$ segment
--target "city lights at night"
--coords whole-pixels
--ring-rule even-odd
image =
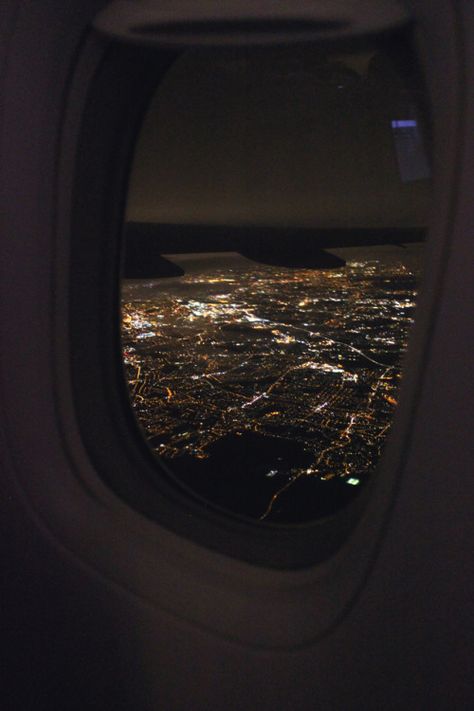
[[[309,484],[330,486],[333,480],[353,496],[362,486],[379,461],[397,402],[401,360],[415,308],[416,270],[401,259],[379,260],[376,250],[337,269],[292,269],[256,264],[230,254],[227,260],[204,260],[202,271],[193,270],[179,278],[150,281],[130,280],[123,285],[122,335],[125,370],[134,411],[153,451],[186,484],[209,499],[235,511],[265,521],[298,520],[298,513],[286,511]],[[256,492],[231,496],[240,465],[244,490],[253,484]],[[227,481],[226,470],[238,468]]]

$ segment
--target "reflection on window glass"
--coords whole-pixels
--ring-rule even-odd
[[[354,498],[376,469],[396,408],[403,355],[414,314],[429,196],[429,170],[423,141],[416,79],[407,47],[336,55],[303,46],[190,51],[179,56],[155,93],[137,143],[128,201],[122,296],[122,340],[125,369],[133,409],[151,448],[174,477],[205,499],[228,510],[266,522],[295,524],[332,514]]]

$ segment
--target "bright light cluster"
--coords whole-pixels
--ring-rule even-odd
[[[213,444],[229,435],[238,437],[246,432],[298,443],[305,456],[289,465],[268,464],[265,479],[274,482],[274,491],[260,517],[270,517],[279,495],[301,477],[316,477],[325,482],[341,476],[351,487],[357,487],[376,466],[391,423],[400,377],[400,363],[414,311],[416,276],[400,263],[384,264],[373,260],[353,262],[338,270],[295,270],[257,265],[238,273],[230,267],[142,285],[124,286],[122,328],[124,360],[133,407],[153,449],[169,462],[184,455],[200,460],[209,458]]]

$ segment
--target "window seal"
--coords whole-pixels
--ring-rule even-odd
[[[71,219],[70,293],[69,300],[71,371],[76,414],[85,447],[100,477],[123,501],[156,523],[207,548],[252,564],[274,569],[296,570],[323,562],[335,554],[347,539],[360,518],[371,494],[374,476],[354,500],[332,516],[307,523],[290,525],[260,522],[222,510],[192,492],[164,470],[148,446],[132,411],[121,354],[120,319],[120,279],[126,193],[136,138],[148,104],[159,80],[178,55],[175,51],[158,51],[117,44],[110,44],[90,84],[77,147]]]

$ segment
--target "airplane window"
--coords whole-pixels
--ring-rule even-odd
[[[376,471],[396,408],[402,363],[419,288],[430,187],[423,102],[409,49],[388,47],[347,52],[322,50],[311,45],[187,50],[172,64],[154,94],[136,144],[128,196],[123,263],[121,328],[124,369],[133,410],[147,441],[164,472],[202,499],[229,511],[267,523],[303,523],[333,514],[357,496]]]

